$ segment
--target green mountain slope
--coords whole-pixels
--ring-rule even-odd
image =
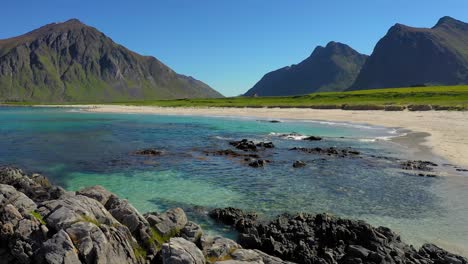
[[[115,43],[108,37],[94,28],[86,25],[74,19],[63,23],[50,24],[21,36],[8,39],[0,40],[0,101],[72,102],[82,101],[99,102],[130,100],[172,99],[179,98],[223,97],[223,96],[202,82],[190,77],[178,74],[165,65],[154,57],[142,56],[129,50],[122,46]]]
[[[366,55],[361,54],[344,44],[333,42],[329,42],[326,47],[317,47],[309,57],[300,63],[289,67],[285,67],[267,74],[252,88],[244,95],[250,96],[256,94],[260,96],[272,96],[293,95],[306,94],[321,91],[342,91],[349,87],[354,81],[367,57]]]
[[[349,89],[353,90],[408,86],[419,85],[445,85],[468,84],[468,24],[449,17],[444,17],[432,28],[415,28],[397,24],[391,28],[386,35],[377,44],[371,56],[367,60],[355,82]]]

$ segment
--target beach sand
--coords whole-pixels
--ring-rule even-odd
[[[442,157],[454,165],[460,166],[464,168],[468,168],[468,112],[448,111],[427,111],[421,112],[399,111],[395,112],[383,111],[362,111],[324,110],[293,108],[183,108],[136,106],[104,105],[84,105],[86,106],[75,105],[66,107],[78,107],[91,112],[124,113],[141,113],[171,115],[227,116],[255,117],[265,119],[288,119],[317,120],[343,122],[349,122],[408,129],[413,132],[422,132],[429,133],[422,144],[425,146],[422,151],[430,151],[435,154]]]

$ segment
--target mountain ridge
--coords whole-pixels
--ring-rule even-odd
[[[325,47],[321,46],[317,46],[309,57],[297,64],[291,66],[287,66],[265,74],[261,80],[244,95],[249,96],[255,95],[263,96],[294,95],[305,94],[320,91],[340,91],[349,87],[352,83],[357,75],[367,56],[359,53],[347,45],[334,41],[330,41]]]
[[[6,39],[0,40],[0,100],[9,101],[71,102],[82,101],[108,102],[113,101],[212,97],[221,97],[223,96],[204,83],[192,77],[178,74],[155,57],[140,55],[115,42],[110,38],[95,28],[87,25],[76,19],[71,19],[65,22],[48,24],[22,35]]]
[[[364,65],[356,80],[348,90],[353,90],[400,87],[420,85],[455,85],[468,83],[468,24],[448,16],[439,19],[437,23],[431,28],[418,28],[397,23],[389,29],[387,33],[376,45],[373,52]]]

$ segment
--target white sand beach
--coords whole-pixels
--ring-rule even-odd
[[[455,165],[468,167],[468,112],[444,111],[428,111],[420,112],[400,111],[396,112],[376,111],[355,111],[333,110],[323,110],[292,108],[285,109],[273,108],[183,108],[135,106],[103,105],[75,105],[70,107],[79,107],[91,112],[126,113],[139,113],[173,115],[227,116],[246,116],[267,119],[286,119],[317,120],[360,123],[380,126],[404,128],[416,132],[425,132],[430,134],[424,143],[434,154],[441,156]]]

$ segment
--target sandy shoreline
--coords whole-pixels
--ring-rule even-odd
[[[289,119],[316,120],[359,123],[389,127],[400,128],[404,128],[416,132],[424,132],[430,134],[423,144],[431,151],[435,154],[444,158],[455,165],[461,166],[467,169],[468,165],[468,112],[442,111],[411,112],[407,111],[398,112],[378,111],[362,111],[324,110],[290,108],[286,109],[274,108],[181,108],[134,106],[102,105],[75,105],[65,107],[77,107],[85,109],[90,112],[123,113],[138,113],[172,115],[228,116],[254,117],[266,119]]]

